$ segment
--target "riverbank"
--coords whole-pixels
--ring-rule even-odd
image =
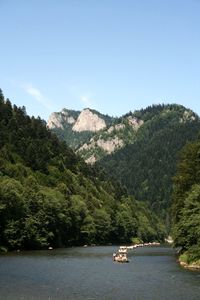
[[[189,262],[188,260],[188,256],[187,253],[184,253],[180,255],[178,261],[181,266],[187,269],[191,270],[195,270],[200,271],[200,259],[196,261]]]

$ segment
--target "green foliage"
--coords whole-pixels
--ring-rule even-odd
[[[152,239],[154,232],[157,239],[163,239],[165,232],[160,233],[156,234],[155,223],[155,216],[151,212],[148,206],[138,202],[132,197],[128,197],[125,189],[116,182],[110,181],[103,172],[99,172],[96,168],[89,167],[63,142],[59,141],[57,137],[46,128],[46,124],[41,119],[27,116],[24,107],[19,108],[4,99],[0,90],[0,224],[0,249],[42,249],[50,246],[57,247],[96,243],[101,244],[120,241],[129,242],[131,237],[140,233],[141,238]],[[143,228],[143,223],[140,218],[145,219],[147,232]]]
[[[183,247],[183,248],[188,249],[191,245],[195,245],[199,243],[200,243],[200,185],[194,185],[185,198],[179,213],[179,219],[175,226],[174,231],[174,239],[176,244]]]
[[[188,258],[188,256],[186,252],[185,252],[179,256],[180,261],[188,264],[189,263]]]
[[[132,237],[131,239],[131,243],[135,245],[135,244],[139,244],[144,242],[139,238],[137,237]]]
[[[183,252],[187,254],[188,263],[199,260],[200,258],[200,171],[200,161],[199,157],[200,151],[200,141],[196,141],[196,142],[186,145],[182,152],[180,160],[178,166],[178,170],[176,175],[174,178],[174,187],[172,207],[171,211],[173,223],[173,232],[174,242],[175,246],[180,246]]]
[[[105,157],[98,162],[97,165],[104,168],[108,175],[119,181],[122,185],[126,187],[129,193],[134,195],[139,200],[145,200],[149,202],[153,210],[160,214],[165,218],[169,211],[172,188],[172,178],[175,174],[177,161],[179,152],[188,141],[192,141],[197,138],[200,128],[200,122],[198,116],[189,110],[179,105],[154,105],[143,110],[137,111],[133,113],[134,116],[144,121],[144,123],[137,131],[131,144],[111,155]]]

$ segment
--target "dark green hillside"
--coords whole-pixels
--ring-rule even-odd
[[[133,143],[111,155],[105,157],[100,161],[97,164],[104,168],[108,174],[120,181],[123,185],[127,187],[129,193],[133,194],[139,200],[146,200],[150,203],[153,210],[166,216],[166,212],[170,205],[170,197],[172,189],[172,177],[175,175],[177,158],[179,152],[186,143],[197,138],[200,128],[200,124],[199,117],[189,110],[179,105],[155,105],[139,111],[134,112],[134,116],[144,121],[144,123],[138,130]]]
[[[58,128],[56,128],[52,129],[52,132],[56,134],[60,140],[65,141],[68,146],[75,150],[81,145],[90,140],[90,138],[95,134],[90,131],[88,131],[78,132],[72,131],[72,126],[69,124],[65,124],[64,129]]]
[[[173,224],[173,233],[174,243],[176,247],[181,247],[181,260],[189,264],[194,263],[200,267],[200,142],[199,138],[196,142],[186,145],[183,150],[179,161],[178,168],[176,175],[174,178],[174,188],[172,206],[171,212],[172,216]]]
[[[29,117],[24,107],[12,106],[11,102],[5,99],[0,89],[0,250],[13,249],[33,249],[46,248],[50,246],[56,247],[96,243],[100,244],[114,242],[130,242],[131,238],[137,236],[145,241],[159,239],[163,239],[165,232],[160,220],[150,210],[147,204],[138,202],[134,198],[127,195],[126,190],[121,188],[117,182],[111,183],[101,171],[101,179],[96,170],[88,166],[69,148],[54,135],[46,126],[45,122],[39,118]]]

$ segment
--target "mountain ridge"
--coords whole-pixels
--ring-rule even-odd
[[[133,143],[136,137],[136,133],[143,124],[151,120],[151,112],[145,113],[145,109],[137,110],[133,112],[130,112],[120,117],[109,117],[108,115],[104,115],[95,110],[88,108],[86,108],[81,111],[75,111],[63,109],[60,113],[52,113],[48,120],[47,126],[52,130],[81,156],[82,156],[87,163],[93,164],[104,157],[113,153]],[[179,114],[179,121],[177,118],[176,122],[185,123],[183,122],[194,121],[198,117],[195,113],[181,105],[173,104],[163,104],[161,105],[154,105],[151,107],[157,108],[157,113],[162,115],[163,119],[174,113]],[[146,111],[149,110],[147,106]],[[55,117],[54,121],[51,120]]]
[[[87,138],[78,141],[76,151],[87,163],[96,165],[104,169],[108,177],[112,177],[126,187],[129,193],[133,195],[139,200],[147,200],[156,212],[162,211],[164,217],[170,206],[170,198],[172,190],[172,178],[175,173],[179,152],[186,143],[196,139],[200,130],[200,120],[197,114],[181,105],[175,104],[160,104],[150,106],[144,109],[134,111],[117,118],[112,118],[112,122],[102,129],[96,132],[88,132]]]
[[[143,124],[137,132],[136,138],[134,142],[119,150],[109,156],[104,156],[97,164],[106,171],[109,175],[118,180],[127,188],[129,193],[134,195],[138,200],[147,200],[150,204],[152,208],[160,214],[162,212],[164,217],[170,206],[172,187],[172,179],[175,174],[179,153],[186,143],[196,140],[200,131],[200,119],[198,115],[183,106],[174,104],[172,105],[163,105],[148,107],[143,110],[134,113],[145,122]]]

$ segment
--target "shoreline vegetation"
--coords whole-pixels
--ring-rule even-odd
[[[178,261],[181,267],[194,271],[200,271],[200,259],[195,261],[189,261],[188,258],[189,260],[187,253],[184,253],[179,256]]]
[[[37,249],[15,249],[9,250],[8,248],[0,246],[0,254],[14,252],[28,251],[43,250],[45,251],[50,250],[54,250],[64,248],[83,247],[85,248],[88,247],[108,246],[118,246],[121,244],[116,244],[109,243],[105,244],[86,244],[74,245],[63,247],[55,247],[55,248],[50,246],[45,248]],[[141,239],[137,238],[135,238],[131,239],[137,241],[136,243],[134,242],[130,243],[130,242],[126,244],[125,248],[133,250],[134,249],[139,247],[154,246],[158,246],[162,245],[162,243],[155,241],[151,242],[146,242],[144,243]]]
[[[196,270],[200,270],[200,224],[199,220],[200,208],[200,175],[199,171],[200,167],[199,153],[200,145],[200,138],[195,142],[186,144],[180,155],[176,176],[173,178],[174,184],[173,188],[171,212],[172,218],[172,232],[175,247],[179,247],[179,259],[180,265],[187,269]]]

